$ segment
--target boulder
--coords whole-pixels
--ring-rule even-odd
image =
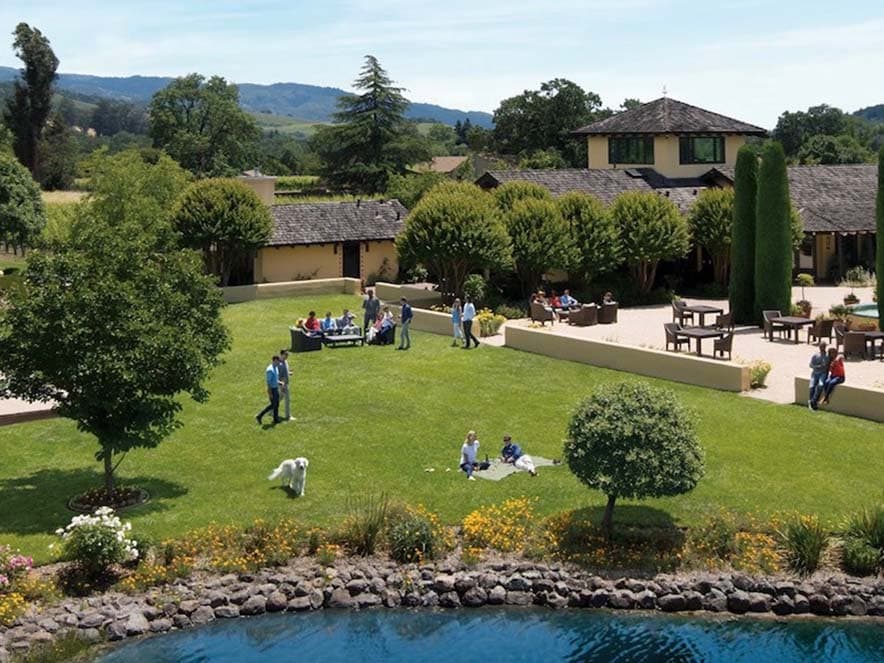
[[[488,598],[488,594],[483,588],[476,586],[469,589],[463,593],[462,601],[463,605],[469,607],[478,607],[484,605]]]
[[[197,610],[200,606],[200,602],[195,600],[185,600],[180,603],[178,607],[180,613],[186,615],[190,615]],[[224,603],[226,603],[226,596],[224,599]],[[219,603],[220,606],[223,603]]]
[[[447,574],[441,574],[435,577],[432,587],[439,594],[443,594],[454,590],[456,580],[454,576]]]
[[[526,606],[531,605],[534,601],[534,597],[532,593],[527,591],[507,591],[505,597],[505,602],[507,605]]]
[[[657,603],[662,611],[667,612],[678,612],[686,609],[687,603],[684,597],[680,594],[667,594],[657,599]]]
[[[240,617],[240,608],[235,605],[222,605],[214,609],[214,616],[219,619],[230,619]]]
[[[829,599],[821,593],[817,593],[809,596],[809,602],[810,612],[816,615],[830,615],[830,608]]]
[[[606,607],[608,604],[612,593],[607,589],[597,589],[592,592],[590,602],[591,607],[598,608]]]
[[[149,631],[150,626],[147,618],[140,612],[134,612],[129,614],[128,618],[126,621],[126,630],[127,636],[134,636],[141,635]]]
[[[306,596],[300,596],[298,597],[294,597],[288,601],[287,610],[297,612],[310,610],[311,606],[310,599]]]
[[[495,585],[488,593],[487,603],[491,605],[497,605],[504,604],[506,599],[506,591],[504,587],[500,585]]]
[[[421,598],[421,605],[424,607],[435,607],[439,605],[439,595],[434,591],[430,590],[424,594]]]
[[[155,633],[159,633],[169,631],[173,625],[172,620],[166,617],[156,619],[150,623],[150,631]]]
[[[746,591],[740,590],[736,590],[727,597],[727,607],[729,611],[739,614],[742,614],[748,612],[750,607],[750,602],[749,595]]]
[[[635,598],[631,591],[623,589],[614,592],[612,596],[609,597],[608,602],[609,607],[617,609],[632,609],[635,603]]]
[[[801,594],[796,594],[793,600],[793,610],[794,614],[806,614],[810,612],[810,605],[809,601],[807,597]]]
[[[365,580],[361,579],[353,579],[346,583],[346,588],[349,592],[351,596],[355,596],[362,593],[366,591],[368,584]]]
[[[173,624],[176,628],[181,629],[186,629],[192,626],[191,618],[186,615],[181,614],[177,614],[172,618]]]
[[[364,592],[352,598],[359,608],[366,608],[378,606],[381,604],[381,599],[378,595],[368,592]]]
[[[189,617],[194,625],[202,625],[210,622],[215,619],[213,609],[207,606],[201,606]]]
[[[703,609],[712,612],[724,612],[728,610],[727,600],[727,596],[721,591],[714,587],[711,587],[708,593],[704,594],[702,600],[701,605]]]
[[[383,591],[381,595],[382,597],[383,603],[386,607],[391,608],[399,607],[403,601],[400,592],[396,589],[388,588]]]
[[[127,629],[126,622],[122,620],[118,620],[110,623],[105,630],[108,640],[113,641],[123,640],[127,636]]]
[[[324,603],[325,599],[323,592],[316,589],[309,594],[309,598],[310,604],[312,609],[316,610],[322,607]]]
[[[749,612],[761,613],[768,612],[770,609],[771,598],[768,594],[760,592],[749,592]]]
[[[635,597],[637,607],[641,609],[650,610],[654,609],[657,599],[656,594],[648,589],[644,589],[636,594]]]
[[[104,624],[107,618],[102,613],[96,612],[89,612],[79,619],[79,628],[97,628]]]
[[[325,603],[326,607],[334,609],[348,609],[354,607],[354,601],[349,591],[345,589],[337,589],[332,591],[328,599]]]
[[[266,602],[266,610],[269,612],[279,612],[283,611],[287,608],[288,600],[285,594],[279,590],[275,592],[271,593]]]
[[[691,590],[688,590],[682,593],[686,602],[686,609],[689,611],[697,611],[702,610],[703,599],[703,595],[699,592]]]
[[[240,609],[240,613],[244,615],[256,615],[263,614],[266,610],[267,598],[262,595],[256,595],[250,596],[245,603],[243,603]]]
[[[783,616],[791,614],[794,612],[794,600],[786,593],[780,595],[776,598],[771,606],[771,611],[778,616]]]
[[[445,608],[456,608],[461,607],[461,601],[456,591],[449,591],[441,594],[439,597],[439,606]]]
[[[208,594],[207,598],[208,598],[210,607],[214,608],[228,603],[228,599],[227,595],[222,592],[218,591],[213,591]],[[182,605],[183,608],[183,602]]]
[[[514,575],[504,585],[509,592],[525,592],[531,590],[531,581],[527,580],[523,577],[519,575]]]

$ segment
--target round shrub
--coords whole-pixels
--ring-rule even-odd
[[[487,292],[487,285],[484,277],[478,274],[471,274],[465,278],[463,287],[464,295],[469,296],[474,303],[481,304],[485,299]]]
[[[56,531],[62,540],[62,557],[71,562],[88,577],[96,577],[108,571],[112,565],[137,559],[138,553],[136,542],[128,537],[132,527],[129,522],[123,523],[110,507],[101,507],[95,511],[94,515],[81,515],[73,517],[69,525]]]

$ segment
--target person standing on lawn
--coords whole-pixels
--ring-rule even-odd
[[[413,312],[412,308],[408,303],[406,297],[400,299],[401,308],[400,315],[401,326],[400,335],[400,344],[397,350],[409,350],[411,345],[410,336],[410,325],[413,318]]]
[[[838,354],[837,348],[829,348],[828,352],[829,362],[828,375],[824,384],[821,402],[823,404],[828,405],[830,396],[836,386],[845,382],[846,377],[845,372],[844,359],[843,355]]]
[[[370,326],[374,324],[380,312],[381,302],[374,295],[374,291],[370,289],[366,291],[366,299],[363,300],[362,305],[364,312],[364,321],[363,330],[367,331]]]
[[[462,329],[462,319],[463,311],[459,297],[454,299],[451,311],[451,317],[453,328],[453,338],[452,347],[456,347],[463,338]]]
[[[464,297],[463,320],[463,331],[465,343],[463,347],[465,349],[469,349],[471,339],[475,344],[477,348],[480,344],[478,340],[472,332],[472,326],[476,313],[475,306],[468,295]]]
[[[259,425],[263,423],[263,416],[270,412],[273,413],[274,424],[280,423],[279,412],[279,406],[280,394],[279,390],[280,384],[278,369],[280,360],[279,356],[273,356],[271,363],[265,370],[265,378],[268,396],[270,403],[255,417]]]
[[[285,349],[281,349],[279,355],[280,359],[278,367],[279,387],[284,407],[284,412],[283,421],[288,421],[292,420],[291,413],[290,372],[290,368],[287,361],[289,352]]]
[[[817,403],[823,391],[828,373],[829,365],[829,357],[826,350],[827,346],[826,342],[820,342],[818,346],[819,352],[813,355],[810,361],[809,366],[812,372],[810,378],[808,408],[812,410],[818,410]]]

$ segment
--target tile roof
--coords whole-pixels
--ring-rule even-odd
[[[792,203],[801,215],[805,232],[834,232],[849,233],[876,232],[875,201],[877,189],[877,166],[873,164],[851,165],[803,165],[787,167]],[[714,170],[732,182],[734,178],[734,169],[722,167]]]
[[[765,129],[667,97],[663,97],[630,110],[619,112],[612,116],[575,130],[571,134],[578,135],[642,134],[665,134],[669,133],[682,134],[746,134],[763,136],[768,133]]]
[[[402,229],[408,210],[396,200],[381,201],[367,200],[361,201],[305,203],[276,205],[271,208],[274,226],[269,246],[276,246],[393,239]]]
[[[617,195],[626,191],[654,191],[673,200],[682,212],[686,212],[701,189],[706,188],[707,184],[700,178],[667,178],[651,168],[639,168],[635,169],[580,169],[488,171],[479,178],[476,183],[483,188],[492,188],[509,181],[526,181],[538,184],[546,188],[555,196],[574,191],[592,194],[607,204],[611,203]]]

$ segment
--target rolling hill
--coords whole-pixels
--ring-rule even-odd
[[[269,85],[240,83],[240,104],[245,110],[256,113],[297,118],[301,121],[317,123],[329,122],[336,109],[337,98],[347,92],[339,88],[315,86],[296,83],[277,83]],[[148,101],[154,93],[168,84],[173,78],[136,76],[124,77],[107,77],[61,73],[57,85],[59,90],[72,92],[93,97],[110,98],[142,103]],[[433,120],[450,125],[469,119],[472,124],[488,128],[492,126],[492,114],[478,111],[463,111],[430,104],[414,102],[406,112],[407,117]],[[19,73],[16,69],[9,67],[0,67],[0,82],[13,80]]]

